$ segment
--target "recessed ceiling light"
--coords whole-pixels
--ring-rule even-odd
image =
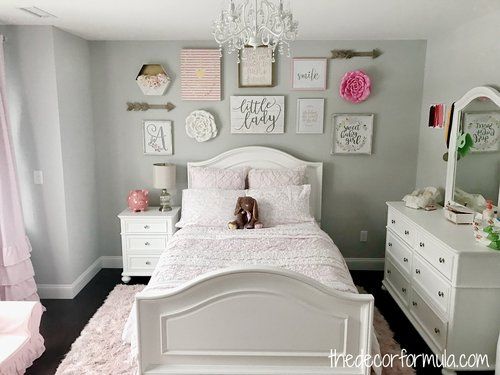
[[[43,18],[47,18],[56,17],[56,16],[44,10],[34,6],[30,7],[25,7],[17,8],[32,15],[36,17]]]

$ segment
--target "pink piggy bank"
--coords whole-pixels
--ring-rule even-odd
[[[135,212],[144,211],[148,208],[148,197],[149,191],[147,190],[132,190],[129,192],[128,199],[128,206],[130,210]]]

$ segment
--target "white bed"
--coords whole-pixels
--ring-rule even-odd
[[[314,222],[283,225],[257,230],[231,231],[224,228],[201,228],[189,227],[178,231],[163,254],[146,289],[136,296],[135,310],[123,335],[136,344],[139,373],[144,374],[368,374],[370,369],[363,367],[354,368],[330,367],[330,350],[345,354],[362,355],[371,353],[373,313],[373,296],[357,294],[344,260],[332,240]],[[278,150],[262,147],[247,147],[229,151],[207,161],[188,164],[188,186],[190,166],[203,166],[231,168],[242,166],[258,168],[292,168],[306,164],[307,181],[311,186],[311,211],[318,222],[321,217],[322,164],[306,162]],[[130,326],[135,323],[136,331]]]

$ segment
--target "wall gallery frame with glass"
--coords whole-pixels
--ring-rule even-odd
[[[272,53],[272,49],[266,46],[256,47],[246,47],[239,52],[240,60],[238,70],[238,83],[240,88],[253,87],[274,87],[274,67]]]
[[[324,130],[324,107],[325,99],[321,98],[301,98],[297,100],[297,126],[296,133],[301,134],[322,134]]]
[[[327,70],[328,60],[325,58],[292,58],[292,87],[294,90],[311,91],[324,91],[327,87]]]
[[[173,155],[172,138],[172,121],[164,120],[147,120],[143,122],[143,150],[145,155]]]
[[[372,152],[372,143],[374,114],[334,114],[332,117],[332,125],[333,129],[332,134],[332,154],[366,154],[370,155]]]

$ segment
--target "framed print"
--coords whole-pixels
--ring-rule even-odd
[[[231,133],[236,134],[279,134],[284,133],[284,118],[285,114],[284,101],[284,96],[231,96],[230,101],[231,129]]]
[[[274,77],[272,57],[272,49],[266,46],[261,46],[256,48],[250,47],[246,47],[240,50],[240,60],[238,72],[239,88],[251,87],[270,87],[274,86]]]
[[[172,122],[167,120],[147,120],[143,122],[143,149],[145,155],[173,155],[172,138]]]
[[[470,134],[474,143],[471,149],[471,152],[492,152],[500,150],[500,111],[489,111],[487,112],[468,112],[464,113],[464,131]]]
[[[308,99],[297,99],[297,128],[296,133],[309,134],[322,134],[324,125],[324,103],[325,99],[321,98],[317,99],[306,98]]]
[[[327,68],[328,60],[325,58],[292,58],[292,88],[295,90],[326,90],[327,82]]]
[[[334,114],[332,117],[332,124],[333,128],[332,135],[332,154],[366,154],[370,155],[372,150],[372,143],[374,114]]]
[[[221,101],[221,59],[219,49],[181,49],[181,96],[182,100],[196,100],[217,101]]]

